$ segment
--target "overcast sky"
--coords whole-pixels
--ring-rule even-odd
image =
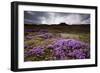
[[[75,24],[90,24],[90,14],[86,14],[72,13],[68,13],[54,12],[46,12],[32,11],[24,11],[24,23],[27,24],[48,24],[49,25],[54,24],[58,24],[63,22],[70,25]]]

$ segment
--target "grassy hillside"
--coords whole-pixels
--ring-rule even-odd
[[[24,61],[38,61],[47,60],[45,61],[50,60],[59,60],[63,59],[63,60],[80,59],[85,59],[90,58],[90,53],[89,55],[90,51],[89,52],[90,48],[90,25],[39,25],[25,24],[24,27]],[[64,42],[67,43],[69,42],[70,44],[74,44],[73,46],[68,44],[66,44],[62,46],[61,44],[63,44]],[[76,51],[78,54],[71,55]],[[49,45],[53,46],[53,48],[50,49]],[[54,47],[57,46],[57,43],[59,47]],[[61,42],[60,43],[59,45],[58,43]],[[59,48],[61,49],[58,49]]]

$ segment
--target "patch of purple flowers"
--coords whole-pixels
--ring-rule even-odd
[[[68,53],[69,56],[74,57],[77,59],[85,59],[86,58],[86,54],[81,50],[73,50],[73,52]]]
[[[25,54],[25,56],[31,56],[32,55],[37,56],[41,56],[45,55],[46,51],[45,53],[45,50],[52,50],[52,55],[53,53],[52,59],[56,60],[54,59],[59,60],[64,60],[69,57],[69,58],[76,59],[85,59],[90,57],[90,49],[89,45],[83,42],[77,40],[71,39],[60,39],[56,41],[55,42],[55,43],[51,45],[48,45],[46,48],[46,49],[42,47],[34,47],[34,48],[24,52]]]
[[[89,53],[89,51],[84,51],[84,49],[90,49],[88,44],[84,43],[83,42],[71,39],[62,39],[57,41],[55,41],[57,42],[52,45],[48,47],[52,49],[53,49],[54,53],[54,56],[59,56],[60,59],[64,59],[67,57],[65,56],[69,56],[77,59],[82,59],[87,58],[86,52],[87,53]]]
[[[40,47],[36,47],[26,52],[25,53],[26,56],[36,55],[37,56],[42,56],[40,55],[44,54],[44,49]]]
[[[65,59],[65,53],[63,49],[59,47],[57,48],[55,48],[54,51],[54,55],[56,58],[57,59],[61,59],[61,60]]]
[[[65,46],[70,48],[73,49],[74,49],[87,48],[89,46],[87,44],[80,41],[79,41],[72,39],[60,39],[62,40],[58,40],[54,45],[55,49],[57,47],[61,47]]]

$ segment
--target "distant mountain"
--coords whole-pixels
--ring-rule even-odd
[[[25,24],[27,27],[27,25],[38,26],[75,26],[73,25],[78,26],[76,25],[80,26],[82,25],[86,26],[84,25],[90,26],[90,24],[67,24],[63,22],[59,24]]]
[[[70,25],[63,22],[57,25]]]

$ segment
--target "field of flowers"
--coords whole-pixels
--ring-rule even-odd
[[[85,26],[86,27],[80,26],[78,26],[78,25],[74,27],[75,26],[58,26],[58,28],[56,24],[56,26],[48,26],[42,27],[44,26],[40,26],[36,25],[38,26],[34,26],[30,28],[30,26],[25,26],[24,31],[24,60],[25,62],[30,61],[40,61],[57,60],[67,60],[84,59],[89,59],[90,57],[90,36],[89,27]]]

